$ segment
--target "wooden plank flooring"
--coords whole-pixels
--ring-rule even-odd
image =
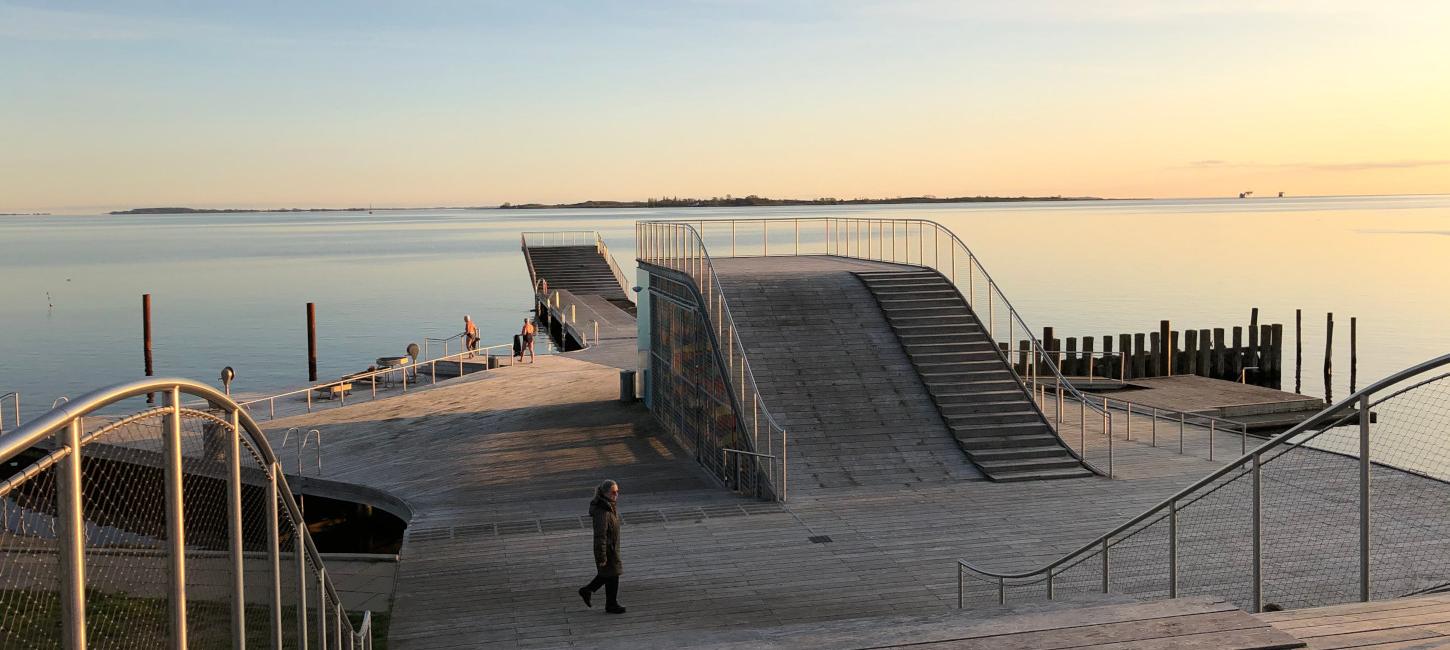
[[[887,485],[829,490],[825,496],[795,499],[783,506],[738,498],[724,491],[657,428],[641,405],[617,403],[617,367],[584,361],[571,355],[540,357],[538,362],[454,380],[431,390],[270,422],[275,443],[288,426],[320,427],[325,434],[324,478],[375,487],[403,499],[415,513],[401,555],[390,639],[397,648],[560,646],[591,647],[598,641],[677,630],[712,630],[880,616],[950,613],[956,600],[954,560],[966,556],[995,569],[1025,569],[1055,558],[1217,466],[1203,458],[1129,443],[1139,468],[1114,481],[1098,478],[1010,485],[973,481],[927,485]],[[583,607],[574,590],[592,575],[589,531],[580,524],[592,486],[607,476],[622,482],[626,571],[620,599],[633,609],[622,617]],[[278,450],[287,467],[293,452]]]
[[[1362,648],[1380,650],[1420,648],[1450,648],[1450,594],[1350,604],[1290,611],[1258,614],[1257,618],[1307,642],[1307,648],[1318,650],[1345,648]]]

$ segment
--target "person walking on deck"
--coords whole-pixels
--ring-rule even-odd
[[[518,356],[519,361],[522,361],[524,353],[528,354],[531,364],[534,360],[534,340],[536,332],[536,328],[532,320],[528,318],[524,318],[521,333],[523,341]]]
[[[590,503],[589,513],[593,522],[593,551],[597,572],[595,579],[577,591],[587,606],[592,607],[592,594],[602,586],[606,589],[606,613],[621,614],[627,610],[618,603],[619,578],[622,573],[622,558],[620,550],[620,533],[621,521],[617,509],[617,501],[620,490],[616,481],[606,479],[598,486]]]
[[[479,332],[477,326],[471,319],[471,315],[465,315],[464,322],[465,322],[464,341],[469,358],[473,357],[473,351],[477,346],[480,340]]]

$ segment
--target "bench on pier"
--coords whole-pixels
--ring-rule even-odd
[[[353,387],[352,382],[345,382],[313,388],[313,390],[319,397],[327,399],[336,399],[348,395]]]

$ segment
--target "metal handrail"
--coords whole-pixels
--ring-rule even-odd
[[[1181,502],[1193,500],[1195,493],[1230,473],[1252,464],[1255,474],[1262,467],[1264,454],[1281,446],[1301,446],[1328,428],[1323,426],[1335,418],[1342,420],[1350,415],[1357,415],[1361,426],[1360,465],[1368,467],[1368,425],[1371,414],[1369,397],[1409,378],[1450,364],[1450,354],[1445,354],[1402,370],[1361,389],[1284,432],[1275,436],[1192,484],[1178,491],[1147,510],[1041,568],[1016,573],[994,572],[977,566],[963,559],[958,559],[958,606],[963,607],[962,571],[969,571],[999,584],[999,601],[1005,601],[1005,580],[1031,580],[1011,585],[1017,586],[1051,580],[1056,569],[1077,564],[1087,557],[1110,547],[1113,539],[1154,517],[1164,517],[1167,510],[1178,511]],[[1297,436],[1314,430],[1309,438],[1294,440]],[[1367,572],[1367,557],[1364,561],[1361,571]],[[1103,583],[1105,591],[1109,582],[1105,574]],[[1368,519],[1364,518],[1360,525],[1368,525]],[[1368,478],[1363,469],[1360,478]],[[1367,489],[1363,482],[1360,489]]]
[[[278,399],[305,394],[307,401],[307,412],[311,412],[313,404],[312,396],[314,392],[346,384],[371,382],[373,396],[376,397],[378,378],[401,372],[402,378],[402,391],[407,392],[409,371],[415,372],[427,365],[430,370],[431,384],[437,383],[436,371],[438,363],[458,362],[460,366],[467,355],[488,354],[497,349],[512,349],[512,344],[500,344],[466,350],[450,355],[403,365],[359,373],[346,378],[313,384],[309,386],[272,395],[239,402],[244,408],[249,409],[255,405],[267,402],[269,411],[269,419],[275,418],[275,403]],[[342,393],[341,404],[346,405],[346,393]]]
[[[21,419],[20,410],[20,393],[17,391],[13,391],[0,395],[0,433],[3,433],[5,428],[4,419],[5,421],[3,405],[5,400],[9,399],[13,401],[13,410],[15,426],[19,428]]]
[[[574,246],[593,245],[599,234],[596,230],[563,230],[559,231],[525,231],[521,233],[522,242],[525,246],[542,247]]]
[[[637,254],[640,262],[672,270],[690,279],[702,298],[701,312],[713,325],[711,333],[717,341],[723,336],[725,340],[726,367],[722,368],[726,385],[736,384],[737,388],[729,391],[732,404],[737,414],[736,423],[743,429],[747,419],[744,405],[748,385],[751,399],[750,418],[757,439],[762,414],[766,425],[766,443],[773,447],[776,432],[780,439],[780,457],[778,466],[772,454],[769,474],[779,500],[786,501],[788,497],[788,443],[786,430],[776,419],[762,398],[725,293],[720,289],[721,284],[710,254],[700,233],[692,223],[676,221],[642,221],[636,223]],[[712,296],[714,304],[713,313],[710,305]]]
[[[687,227],[703,245],[706,224],[730,224],[730,257],[797,256],[802,254],[801,225],[822,224],[824,238],[818,253],[812,253],[808,241],[806,254],[820,254],[912,265],[937,270],[954,285],[976,312],[981,310],[975,295],[979,276],[986,291],[986,332],[994,343],[999,340],[994,301],[1000,301],[1006,310],[1005,340],[1014,343],[1018,332],[1030,342],[1026,350],[1016,352],[1030,352],[1029,376],[1023,376],[1001,350],[997,350],[1025,391],[1031,389],[1029,383],[1043,368],[1045,377],[1063,386],[1068,395],[1084,403],[1103,422],[1103,432],[1111,444],[1112,412],[1093,403],[1062,375],[1051,356],[970,249],[949,229],[934,221],[922,219],[878,219],[835,217],[809,217],[782,219],[703,219],[642,222],[648,224],[676,224]],[[1113,454],[1110,447],[1105,469],[1087,457],[1086,426],[1080,433],[1077,450],[1053,427],[1053,431],[1066,449],[1092,470],[1113,477]],[[740,254],[737,245],[737,229],[742,224],[760,224],[760,255]],[[771,254],[769,239],[771,224],[790,225],[794,230],[794,243]],[[967,266],[965,287],[957,280],[958,249]],[[668,248],[679,247],[678,242],[664,242]],[[928,242],[933,254],[926,256]],[[943,271],[943,257],[949,264]],[[885,251],[889,239],[890,253]],[[867,235],[862,237],[863,224]]]
[[[422,353],[419,361],[423,361],[428,359],[430,343],[442,343],[444,347],[444,356],[448,355],[448,343],[455,340],[461,339],[466,336],[467,332],[461,332],[450,336],[441,338],[433,337],[424,337]]]
[[[598,344],[599,332],[598,321],[591,319],[592,329],[594,337],[591,341],[588,330],[582,329],[577,318],[577,308],[580,303],[576,302],[564,303],[561,292],[565,290],[554,289],[547,295],[535,288],[535,301],[545,305],[549,313],[561,323],[566,332],[572,330],[583,349],[589,349]],[[564,347],[561,340],[560,349]],[[575,297],[570,293],[571,298]]]
[[[631,291],[632,283],[623,272],[617,261],[609,250],[607,245],[602,237],[596,231],[596,247],[598,252],[606,261],[612,273],[619,284],[626,297],[633,302],[637,302],[636,298],[633,291]]]
[[[43,441],[55,440],[56,449],[0,484],[2,495],[38,474],[37,466],[57,466],[57,527],[62,633],[67,648],[86,647],[85,525],[82,510],[82,449],[97,436],[82,437],[82,419],[102,408],[140,394],[165,393],[168,405],[142,413],[147,416],[163,415],[169,420],[165,469],[168,553],[172,556],[169,592],[172,632],[182,647],[187,634],[185,556],[183,521],[184,497],[180,422],[184,413],[226,423],[232,435],[228,457],[228,510],[231,564],[230,607],[233,635],[238,642],[247,627],[242,563],[241,444],[244,439],[267,473],[268,492],[285,506],[299,541],[298,553],[304,553],[318,571],[318,584],[332,600],[335,619],[331,626],[320,620],[319,629],[346,627],[348,633],[370,645],[370,629],[355,629],[331,580],[276,456],[261,428],[242,405],[209,385],[183,378],[144,378],[91,391],[50,410],[13,431],[0,436],[0,462],[7,462]],[[274,644],[282,643],[280,547],[278,541],[278,518],[273,511],[269,525],[272,588],[270,632]],[[201,399],[226,415],[228,420],[182,407],[182,393]],[[305,614],[299,614],[300,629],[306,629]]]

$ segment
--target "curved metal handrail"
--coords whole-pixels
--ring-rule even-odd
[[[354,627],[331,580],[327,578],[321,555],[311,537],[284,473],[263,431],[244,406],[208,384],[182,378],[144,378],[94,390],[62,404],[0,437],[0,462],[4,462],[69,428],[73,442],[61,446],[39,462],[54,462],[75,453],[97,436],[81,436],[79,423],[82,418],[116,402],[148,393],[174,393],[170,404],[131,416],[128,420],[168,412],[179,414],[185,411],[180,398],[183,393],[203,400],[210,406],[228,414],[239,438],[244,440],[275,481],[279,500],[285,505],[307,558],[319,572],[319,582],[334,603],[338,630],[345,619],[348,633],[356,636],[362,632]],[[66,592],[64,601],[70,612],[84,612],[84,570],[77,570],[62,577]],[[63,499],[70,502],[70,512],[65,505],[58,506],[58,517],[74,519],[70,526],[81,525],[79,493]],[[68,614],[64,624],[68,634],[84,638],[84,618],[72,619]],[[63,550],[66,559],[62,566],[84,561],[83,546]],[[82,490],[78,463],[70,472],[68,491]],[[12,488],[36,474],[28,469],[4,482],[6,488]],[[241,607],[239,586],[234,585],[233,608]],[[233,463],[228,481],[240,482],[237,465]],[[241,557],[240,537],[234,537],[232,553]],[[239,496],[232,506],[235,517],[240,517]],[[182,498],[179,486],[174,493],[176,498]],[[69,537],[80,541],[79,533]],[[185,578],[173,575],[173,581]],[[73,540],[72,545],[84,544]]]
[[[1400,371],[1361,389],[1290,429],[1271,438],[1257,447],[1187,487],[1183,488],[1137,516],[1067,553],[1057,560],[1035,570],[1011,573],[990,571],[961,559],[957,561],[960,570],[965,569],[994,581],[1023,580],[1036,577],[1033,582],[1016,584],[1032,584],[1048,579],[1055,569],[1082,561],[1085,555],[1090,555],[1109,545],[1112,539],[1152,518],[1166,516],[1164,510],[1180,507],[1180,502],[1194,498],[1194,493],[1232,472],[1253,463],[1267,452],[1281,446],[1299,446],[1316,436],[1296,441],[1295,437],[1317,427],[1324,431],[1323,425],[1335,418],[1345,418],[1347,412],[1358,404],[1364,407],[1369,396],[1412,377],[1440,367],[1450,365],[1450,354],[1445,354]],[[1369,412],[1365,411],[1361,415],[1366,418]],[[1405,391],[1398,391],[1385,399]]]
[[[5,429],[4,416],[5,416],[3,406],[5,401],[9,399],[13,401],[13,410],[15,427],[19,427],[21,422],[20,407],[20,393],[17,391],[13,391],[0,395],[0,433],[3,433]]]

